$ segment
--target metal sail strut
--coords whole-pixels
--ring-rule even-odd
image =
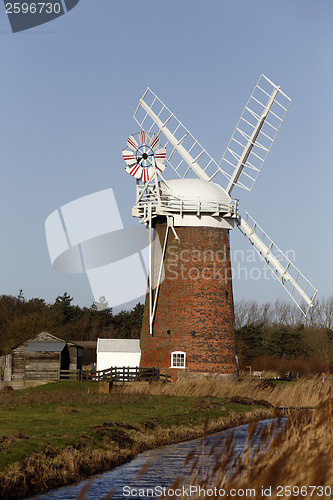
[[[235,185],[247,190],[251,191],[260,171],[288,110],[291,100],[280,88],[268,79],[262,74],[248,102],[245,107],[223,156],[220,165],[229,181],[226,190],[229,196]]]
[[[274,275],[278,278],[280,277],[279,281],[289,294],[305,317],[312,306],[317,293],[317,291],[313,286],[295,266],[291,261],[274,243],[248,213],[246,213],[246,220],[239,216],[237,222],[239,229],[247,238],[261,258],[266,264]]]
[[[250,155],[255,143],[264,124],[270,111],[277,96],[280,88],[276,87],[273,91],[269,99],[265,109],[258,122],[239,160],[236,168],[232,176],[226,189],[227,193],[230,195],[232,190],[234,186],[237,182],[246,163]]]
[[[140,103],[142,107],[156,124],[163,133],[168,140],[172,145],[178,152],[183,159],[193,171],[197,174],[199,178],[208,181],[209,177],[189,153],[170,131],[167,127],[165,122],[164,124],[157,115],[152,111],[151,107],[147,105],[145,101],[141,99]]]

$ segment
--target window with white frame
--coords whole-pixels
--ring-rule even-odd
[[[179,351],[175,351],[171,353],[171,368],[185,368],[186,354],[187,353]]]

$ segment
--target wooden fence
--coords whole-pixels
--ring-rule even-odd
[[[159,368],[131,367],[112,367],[105,370],[60,370],[58,380],[68,380],[91,381],[109,381],[113,382],[117,381],[124,382],[147,381],[157,381],[161,380],[167,383],[171,377],[169,374],[161,374]]]

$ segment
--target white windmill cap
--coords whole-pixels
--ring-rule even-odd
[[[227,203],[230,198],[229,196],[223,188],[217,184],[200,179],[178,179],[174,180],[168,180],[167,185],[174,196],[184,200],[212,201],[216,201],[222,203]],[[164,194],[171,194],[163,183],[161,183],[161,189]]]

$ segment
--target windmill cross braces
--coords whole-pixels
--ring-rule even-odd
[[[148,87],[133,115],[141,130],[136,137],[130,136],[123,154],[127,166],[126,171],[136,179],[137,185],[136,203],[132,212],[135,217],[139,217],[147,226],[151,237],[152,221],[156,216],[167,216],[168,225],[177,237],[174,225],[185,216],[200,219],[209,218],[209,225],[219,222],[224,228],[232,229],[235,223],[289,294],[305,317],[313,305],[317,292],[314,287],[274,243],[247,212],[244,219],[239,213],[239,201],[230,197],[235,186],[251,191],[264,162],[288,110],[291,100],[280,88],[262,74],[247,103],[221,160],[218,164],[167,107]],[[152,286],[150,282],[150,320],[151,332],[160,282],[155,289],[155,302],[153,298]],[[169,167],[175,179],[168,180],[164,178],[165,162]],[[218,183],[227,179],[227,185],[225,189]],[[165,238],[161,266],[163,262],[168,229]],[[197,195],[203,186],[206,196]],[[152,274],[152,255],[150,261],[150,277]],[[180,190],[179,179],[185,180]]]

